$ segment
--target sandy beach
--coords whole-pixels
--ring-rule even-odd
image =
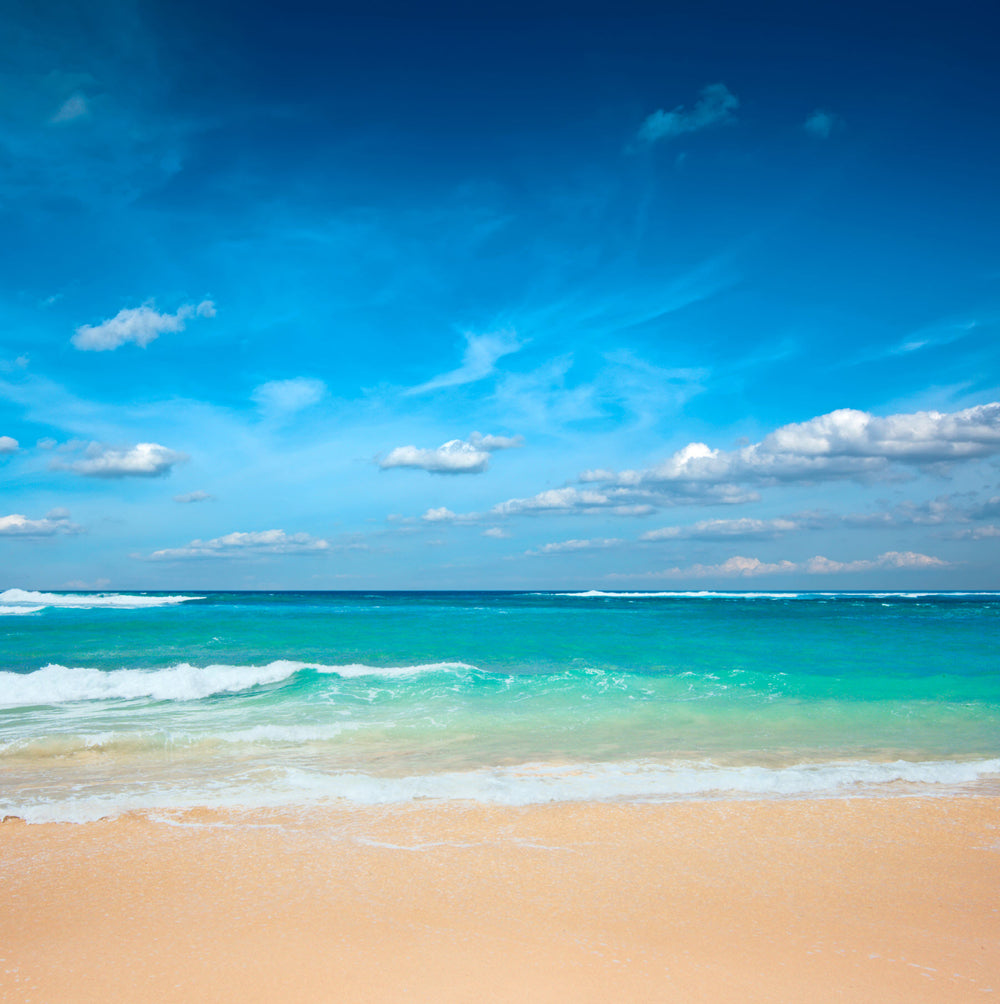
[[[608,1001],[972,1001],[1000,991],[1000,797],[968,797],[533,806],[519,809],[435,804],[383,809],[232,813],[202,811],[156,817],[132,816],[86,824],[29,825],[10,819],[1,826],[0,995],[4,1001]]]

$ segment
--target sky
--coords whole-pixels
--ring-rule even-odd
[[[986,2],[914,3],[534,2],[428,4],[107,0],[94,4],[6,1],[0,73],[0,589],[252,589],[895,590],[1000,588],[1000,130],[1000,42]]]

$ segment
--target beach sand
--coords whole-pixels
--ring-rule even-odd
[[[0,1000],[48,1002],[216,1001],[639,1002],[920,1002],[983,1001],[1000,994],[1000,797],[549,805],[517,808],[424,804],[380,809],[182,813],[160,818],[133,816],[93,823],[29,825],[13,820],[0,825]]]

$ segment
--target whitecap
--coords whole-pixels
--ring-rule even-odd
[[[108,608],[133,609],[173,605],[194,600],[204,599],[204,597],[180,595],[173,596],[109,593],[87,594],[42,592],[12,588],[0,593],[0,604],[21,608],[29,606],[34,608],[32,612],[48,607],[75,608],[79,609]]]
[[[103,670],[91,667],[73,667],[51,664],[30,673],[0,672],[0,706],[15,707],[50,705],[90,700],[150,698],[156,700],[191,701],[219,694],[245,691],[258,686],[279,683],[305,669],[349,678],[364,677],[400,678],[435,672],[465,672],[475,670],[473,666],[456,662],[443,662],[397,667],[378,667],[361,664],[327,665],[289,660],[277,660],[262,666],[221,664],[200,667],[185,663],[159,669],[133,669]]]

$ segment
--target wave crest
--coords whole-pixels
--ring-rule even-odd
[[[36,612],[46,607],[75,608],[80,609],[105,608],[132,609],[174,605],[204,598],[200,596],[173,595],[169,596],[158,596],[112,593],[83,594],[73,593],[53,593],[10,588],[0,594],[0,613]]]
[[[0,706],[11,707],[50,705],[81,701],[118,699],[125,700],[144,698],[181,701],[197,700],[219,694],[246,691],[258,686],[279,683],[304,670],[347,677],[372,677],[399,678],[434,672],[465,672],[476,668],[463,663],[445,662],[398,667],[376,667],[362,664],[328,665],[288,660],[278,660],[262,666],[242,665],[213,665],[199,667],[184,663],[161,669],[134,669],[102,670],[90,667],[69,667],[53,663],[31,673],[0,672]]]

